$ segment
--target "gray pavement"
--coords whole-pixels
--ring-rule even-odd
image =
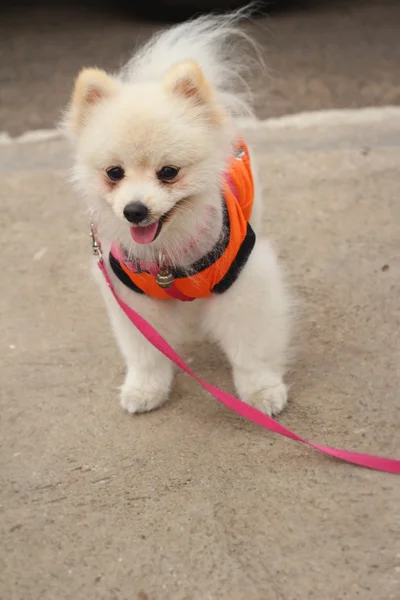
[[[71,156],[65,141],[57,139],[39,142],[0,144],[1,201],[0,293],[0,599],[9,600],[398,600],[400,585],[400,478],[335,462],[307,448],[260,430],[230,413],[185,376],[178,373],[170,402],[158,412],[133,418],[120,411],[117,396],[124,369],[109,328],[102,302],[89,275],[87,218],[66,180]],[[400,112],[386,110],[376,113],[362,111],[265,123],[247,133],[256,146],[265,198],[265,231],[280,252],[300,303],[295,341],[296,355],[286,381],[291,384],[290,404],[279,420],[312,441],[400,458],[400,347],[400,243]],[[259,82],[259,115],[264,117],[315,109],[400,104],[399,2],[321,2],[308,11],[292,10],[263,19],[253,31],[264,40],[271,77]],[[145,39],[158,25],[111,12],[53,5],[43,9],[4,8],[0,21],[0,129],[16,135],[27,130],[54,126],[79,67],[95,64],[113,70],[129,56],[133,41]],[[184,351],[195,370],[210,382],[232,392],[228,367],[216,350],[207,346]]]
[[[5,600],[111,600],[345,600],[398,600],[400,585],[400,478],[338,463],[304,447],[261,430],[230,413],[184,375],[177,375],[170,403],[154,413],[132,418],[121,412],[116,393],[124,372],[100,298],[88,273],[89,243],[86,218],[65,180],[71,157],[64,141],[56,140],[38,143],[0,145],[3,229],[0,257],[3,293],[0,297],[1,357],[0,485],[0,597]],[[303,123],[262,125],[248,134],[256,144],[266,203],[265,232],[280,251],[302,305],[295,342],[298,351],[287,381],[292,385],[290,405],[279,420],[310,439],[338,447],[399,457],[400,305],[399,191],[400,110],[368,120],[358,111],[345,126],[343,114],[314,125]],[[185,351],[196,371],[223,389],[232,390],[230,374],[218,351],[208,346]]]

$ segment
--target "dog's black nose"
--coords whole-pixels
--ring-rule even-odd
[[[135,224],[139,224],[143,222],[147,218],[149,214],[149,210],[145,205],[140,202],[132,202],[125,206],[123,213],[126,219],[130,222]]]

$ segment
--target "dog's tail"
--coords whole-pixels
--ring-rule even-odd
[[[247,81],[249,73],[256,64],[263,63],[256,41],[238,26],[241,22],[247,20],[253,11],[251,5],[226,15],[202,16],[194,20],[180,24],[158,34],[136,53],[120,73],[121,79],[134,83],[161,81],[170,68],[182,61],[191,60],[197,63],[219,96],[220,103],[234,116],[253,115],[253,97]]]

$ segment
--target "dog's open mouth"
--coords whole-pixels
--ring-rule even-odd
[[[153,242],[158,236],[161,230],[162,226],[162,222],[161,218],[149,225],[141,226],[134,226],[130,227],[130,232],[133,239],[136,243],[141,244],[148,244]]]
[[[158,219],[152,223],[148,225],[139,226],[131,226],[130,231],[132,239],[138,244],[149,244],[155,241],[161,231],[163,225],[171,216],[181,201],[179,201],[167,212]]]

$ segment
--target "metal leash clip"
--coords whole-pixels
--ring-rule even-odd
[[[96,256],[99,262],[103,262],[103,256],[100,243],[97,238],[96,233],[96,229],[94,224],[92,220],[90,226],[90,236],[92,240],[92,252],[94,256]]]

